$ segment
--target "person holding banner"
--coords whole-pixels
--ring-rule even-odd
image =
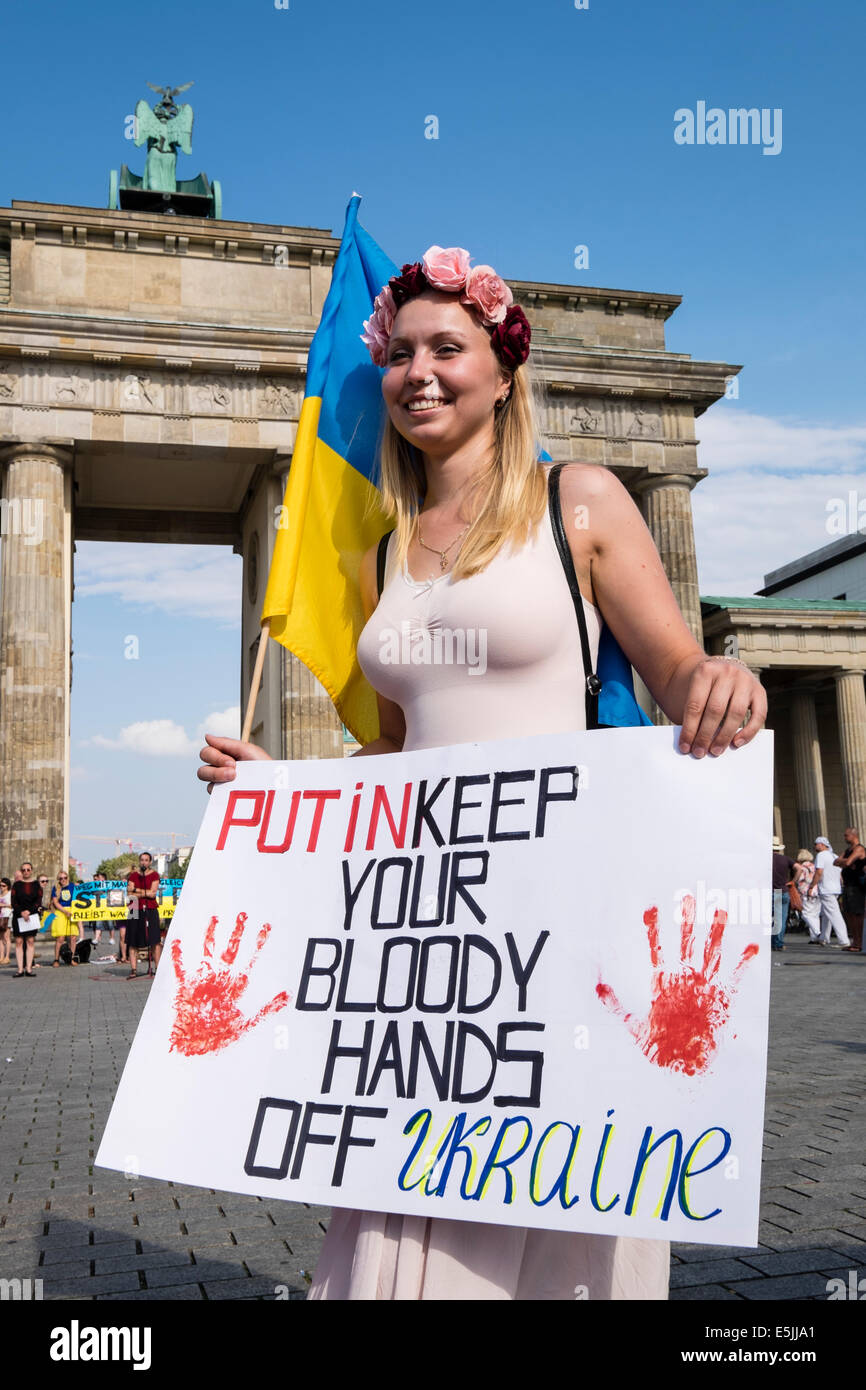
[[[586,728],[586,663],[548,507],[549,469],[540,462],[528,369],[530,326],[505,283],[490,266],[473,266],[465,249],[433,247],[381,289],[363,335],[374,363],[383,368],[382,389],[387,413],[381,456],[383,507],[397,519],[387,547],[381,595],[374,546],[361,563],[361,590],[367,622],[358,643],[358,659],[379,698],[380,733],[354,756]],[[335,1209],[309,1295],[312,1299],[666,1299],[670,1247],[663,1241],[512,1228],[483,1223]],[[626,488],[607,468],[570,462],[555,476],[594,668],[604,621],[668,718],[681,726],[680,752],[714,756],[749,742],[764,725],[768,704],[762,685],[742,661],[705,655],[682,617],[648,528]],[[232,780],[236,761],[269,756],[251,743],[208,735],[197,776],[211,785]],[[485,667],[439,656],[433,637],[445,632],[484,637]],[[387,635],[405,631],[427,633],[426,657],[399,655]]]
[[[143,850],[139,856],[139,868],[127,874],[128,892],[132,914],[126,925],[126,945],[130,970],[126,978],[130,980],[138,977],[137,966],[139,951],[153,952],[153,970],[157,967],[160,959],[162,939],[156,894],[161,877],[152,866],[152,854]]]
[[[55,944],[54,967],[59,969],[62,945],[66,943],[68,947],[68,964],[75,965],[79,964],[76,954],[81,935],[78,923],[72,920],[72,904],[75,896],[74,889],[70,886],[68,873],[62,871],[57,874],[56,883],[51,895],[50,906],[52,915],[51,934]],[[74,946],[69,940],[75,936]]]

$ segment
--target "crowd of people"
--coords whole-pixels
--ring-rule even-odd
[[[774,921],[771,948],[777,951],[784,950],[784,938],[787,927],[801,922],[807,928],[811,944],[826,947],[834,946],[850,953],[863,953],[864,904],[866,900],[866,849],[860,841],[858,829],[850,828],[843,832],[847,851],[837,856],[826,836],[816,836],[813,852],[806,848],[800,849],[795,861],[785,854],[785,845],[775,836],[773,842],[773,887]],[[837,941],[830,941],[834,933]]]
[[[148,960],[148,974],[158,966],[164,933],[158,910],[159,873],[154,869],[152,855],[144,850],[139,856],[139,866],[127,873],[127,919],[114,920],[108,917],[91,921],[81,920],[75,913],[76,891],[68,872],[60,869],[53,883],[46,874],[34,874],[32,862],[25,860],[12,878],[0,877],[0,966],[15,964],[14,978],[33,978],[40,967],[35,960],[35,943],[44,923],[49,922],[54,946],[53,967],[86,965],[94,948],[101,943],[103,931],[109,932],[109,945],[114,946],[116,932],[118,941],[117,961],[128,966],[127,980],[139,978],[138,959]],[[104,873],[95,873],[93,882],[108,882]]]

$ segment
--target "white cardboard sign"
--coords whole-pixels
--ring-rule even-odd
[[[757,1242],[771,929],[772,733],[762,732],[746,747],[699,760],[676,752],[677,728],[659,727],[558,734],[343,760],[240,764],[235,782],[213,790],[161,963],[140,1023],[97,1157],[100,1166],[219,1189],[322,1204],[563,1230],[741,1245]]]

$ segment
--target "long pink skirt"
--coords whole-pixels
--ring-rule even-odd
[[[667,1300],[670,1246],[667,1242],[516,1228],[456,1220],[334,1209],[308,1298],[335,1300]]]

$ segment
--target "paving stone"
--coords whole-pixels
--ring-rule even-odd
[[[190,1282],[202,1284],[224,1280],[236,1280],[243,1272],[241,1266],[236,1262],[222,1264],[219,1260],[205,1260],[188,1267],[158,1268],[147,1271],[145,1277],[148,1288],[163,1287]]]
[[[786,1300],[827,1299],[827,1280],[824,1275],[817,1273],[803,1273],[798,1275],[762,1278],[744,1283],[733,1283],[729,1286],[747,1300]]]
[[[257,1278],[227,1280],[213,1283],[205,1282],[204,1287],[209,1300],[219,1300],[251,1298],[276,1300],[276,1286],[280,1281]]]
[[[65,1262],[59,1265],[43,1267],[42,1276],[45,1282],[46,1288],[64,1286],[79,1279],[88,1277],[91,1273],[91,1259],[86,1257],[70,1262]]]
[[[741,1258],[750,1259],[752,1255],[760,1253],[773,1253],[769,1249],[762,1246],[756,1247],[738,1247],[676,1244],[672,1249],[680,1260],[685,1262],[694,1261],[709,1261],[715,1258]]]
[[[170,1294],[164,1289],[154,1289],[140,1290],[127,1293],[113,1293],[100,1295],[95,1301],[164,1301],[170,1296],[172,1303],[180,1300],[187,1301],[204,1301],[206,1297],[198,1285],[180,1285],[172,1288]]]
[[[709,1282],[726,1284],[738,1280],[760,1277],[760,1271],[751,1269],[739,1260],[721,1258],[703,1263],[685,1263],[671,1269],[671,1287],[681,1288],[690,1285],[698,1285]]]
[[[705,1284],[697,1286],[693,1286],[671,1289],[670,1301],[741,1301],[740,1295],[719,1285]]]
[[[126,1270],[154,1270],[167,1267],[193,1267],[190,1253],[183,1251],[153,1250],[139,1253],[134,1252],[116,1256],[105,1256],[95,1260],[95,1274],[100,1274]]]
[[[42,1258],[41,1263],[46,1270],[52,1269],[56,1266],[79,1262],[84,1260],[88,1261],[93,1258],[94,1247],[87,1241],[70,1241],[48,1246],[43,1245],[41,1249]]]
[[[140,1289],[141,1285],[138,1274],[134,1271],[97,1275],[92,1275],[88,1272],[76,1278],[45,1282],[46,1293],[50,1290],[53,1296],[59,1293],[69,1297],[79,1296],[90,1297],[101,1292],[109,1293]]]
[[[791,1250],[769,1254],[749,1256],[743,1261],[754,1266],[756,1270],[769,1276],[792,1274],[822,1270],[829,1264],[835,1264],[838,1260],[838,1256],[834,1250],[820,1247],[809,1249]]]
[[[0,1252],[0,1276],[5,1278],[16,1277],[26,1277],[41,1276],[39,1265],[39,1251],[38,1246],[29,1246],[13,1251]]]

